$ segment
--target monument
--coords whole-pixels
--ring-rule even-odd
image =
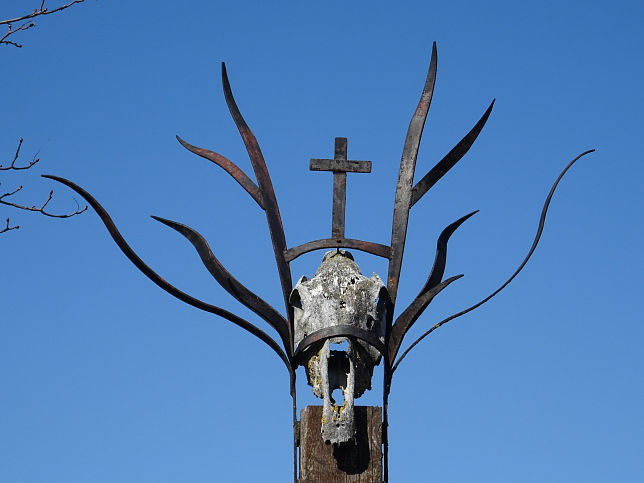
[[[476,304],[435,324],[399,354],[406,335],[434,298],[461,275],[444,278],[448,241],[457,228],[476,212],[467,214],[446,227],[438,237],[435,259],[426,281],[411,304],[394,317],[410,210],[468,151],[485,125],[494,105],[494,100],[468,134],[415,184],[414,178],[417,155],[436,80],[437,52],[434,43],[429,69],[421,96],[407,131],[395,194],[390,245],[345,238],[345,221],[347,173],[370,173],[372,162],[348,160],[346,138],[336,137],[333,159],[310,159],[311,171],[329,171],[334,174],[331,237],[288,248],[277,201],[267,167],[257,140],[241,115],[232,93],[225,67],[222,63],[223,90],[228,107],[245,145],[254,171],[256,183],[232,162],[216,152],[194,146],[177,137],[178,141],[188,150],[215,163],[233,177],[265,213],[271,238],[285,306],[282,314],[234,278],[216,258],[203,236],[188,226],[160,217],[152,217],[182,234],[195,248],[207,270],[228,293],[268,323],[277,334],[273,337],[237,315],[193,297],[167,282],[148,266],[127,244],[107,212],[88,192],[69,180],[49,175],[44,176],[62,183],[79,193],[95,210],[118,246],[137,268],[161,288],[189,305],[222,317],[253,334],[267,344],[283,362],[289,375],[294,437],[293,454],[293,477],[295,482],[388,482],[388,399],[394,372],[411,349],[438,327],[479,307],[505,288],[523,268],[536,248],[542,233],[550,201],[561,178],[577,160],[592,150],[580,154],[567,165],[553,184],[544,204],[534,240],[525,258],[511,276],[496,290]],[[322,249],[327,250],[317,271],[310,279],[303,275],[293,288],[290,262],[303,254]],[[362,274],[349,250],[362,251],[388,260],[389,268],[385,283],[376,273],[369,277]],[[355,406],[355,400],[371,387],[374,367],[382,361],[384,367],[382,386],[382,407]],[[298,419],[296,377],[299,366],[304,368],[308,382],[316,396],[322,399],[323,405],[305,408]],[[341,405],[333,397],[333,390],[340,390],[344,400]]]

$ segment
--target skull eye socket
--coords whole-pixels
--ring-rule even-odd
[[[367,315],[367,317],[366,324],[368,329],[370,330],[373,328],[375,321],[375,320],[371,315]]]

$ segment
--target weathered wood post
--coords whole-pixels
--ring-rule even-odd
[[[355,406],[355,412],[356,432],[354,441],[340,446],[325,443],[321,435],[322,406],[308,406],[301,411],[300,434],[299,483],[314,483],[318,482],[331,483],[379,483],[383,481],[382,449],[382,408],[375,406]]]

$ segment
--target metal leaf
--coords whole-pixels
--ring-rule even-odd
[[[394,208],[391,245],[391,257],[389,266],[387,286],[393,303],[395,303],[400,275],[408,223],[409,211],[411,207],[411,193],[418,150],[425,122],[432,98],[435,84],[437,68],[437,54],[436,45],[434,41],[430,64],[423,91],[415,112],[411,120],[404,145],[396,191]]]
[[[292,288],[292,279],[289,265],[284,256],[287,247],[280,214],[278,205],[268,170],[258,143],[254,135],[246,123],[239,110],[233,96],[228,79],[225,64],[222,62],[222,80],[225,98],[230,112],[244,142],[256,176],[257,182],[262,193],[262,198],[274,250],[275,257],[282,288],[285,306],[289,314],[289,320],[292,321],[291,309],[288,303],[288,299]],[[291,333],[292,341],[292,327],[288,327]]]
[[[179,232],[190,241],[197,251],[206,268],[222,287],[240,302],[265,320],[277,331],[281,338],[287,353],[291,352],[289,337],[288,322],[270,305],[238,281],[226,270],[213,253],[204,237],[195,230],[185,225],[153,215],[152,218]]]
[[[494,105],[495,101],[494,99],[488,108],[480,119],[468,134],[440,161],[413,187],[411,198],[411,206],[421,199],[423,195],[451,169],[469,150],[480,133],[488,119]]]
[[[462,217],[445,228],[439,236],[437,243],[437,248],[434,262],[429,277],[418,295],[421,295],[434,287],[441,282],[445,270],[447,253],[447,244],[451,236],[459,226],[479,211],[477,210]]]
[[[290,374],[292,370],[290,362],[285,353],[273,339],[260,329],[236,315],[221,308],[208,304],[189,295],[167,282],[142,261],[139,257],[126,242],[116,227],[113,221],[105,209],[85,190],[67,179],[51,175],[42,175],[43,177],[57,181],[71,188],[86,200],[97,213],[106,227],[113,240],[130,261],[145,275],[162,289],[182,301],[201,310],[220,316],[251,333],[263,341],[274,350],[286,366]]]
[[[547,212],[552,198],[559,183],[568,170],[582,157],[596,150],[592,149],[584,152],[573,159],[561,172],[552,186],[543,206],[535,238],[526,256],[514,273],[497,289],[489,295],[477,303],[465,309],[442,320],[424,333],[407,348],[393,366],[392,370],[395,370],[409,352],[420,342],[435,330],[452,320],[476,309],[491,299],[509,285],[510,283],[526,265],[534,252],[538,244],[542,234],[545,223]]]
[[[193,153],[211,161],[219,166],[223,169],[230,175],[246,190],[262,209],[264,209],[261,192],[258,186],[236,165],[222,155],[206,149],[196,147],[188,143],[177,135],[176,138],[182,146]]]
[[[392,328],[388,346],[389,352],[389,359],[392,365],[399,350],[405,335],[424,311],[434,297],[450,284],[454,281],[464,276],[462,273],[446,280],[427,291],[420,294],[398,318]]]

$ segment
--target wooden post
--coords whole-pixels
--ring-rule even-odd
[[[382,465],[382,408],[375,406],[355,406],[356,437],[354,442],[339,446],[324,443],[321,433],[322,406],[308,406],[301,411],[300,434],[300,468],[299,483],[382,483],[383,474]]]

